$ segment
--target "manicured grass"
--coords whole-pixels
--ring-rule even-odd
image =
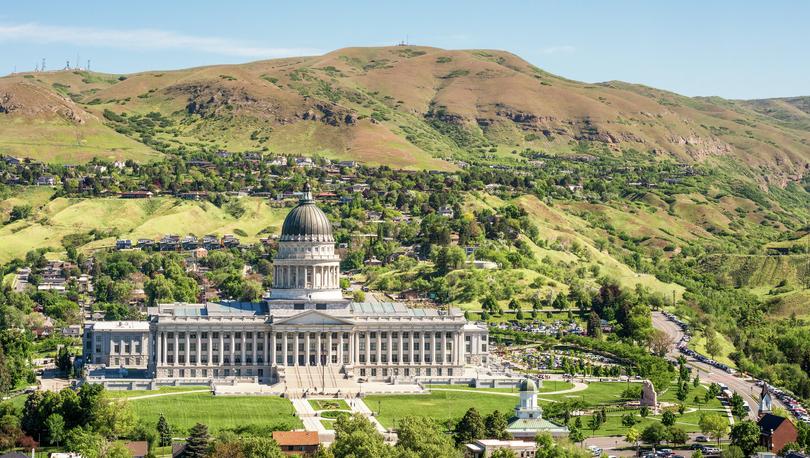
[[[165,396],[128,401],[137,419],[142,419],[154,425],[162,413],[171,425],[185,433],[197,422],[205,424],[214,432],[224,428],[230,428],[251,426],[266,427],[282,430],[296,429],[303,426],[299,418],[294,415],[294,409],[290,401],[279,397],[265,396],[216,396],[206,393],[196,393],[174,396]]]
[[[336,419],[342,416],[346,415],[350,416],[352,412],[334,410],[330,410],[330,411],[321,412],[319,415],[320,417],[325,418],[332,419]]]
[[[168,386],[160,387],[156,390],[108,390],[107,393],[112,398],[129,398],[147,396],[157,394],[178,393],[205,390],[210,390],[210,387],[203,385],[197,386]]]
[[[485,394],[473,391],[466,392],[436,391],[429,394],[419,395],[375,395],[366,397],[365,402],[375,413],[379,411],[378,419],[384,426],[389,428],[395,425],[396,420],[407,416],[430,417],[440,422],[459,419],[469,408],[474,407],[483,415],[487,415],[493,411],[498,410],[507,414],[516,406],[517,398],[512,396],[496,395],[492,393]]]
[[[736,367],[734,361],[729,358],[729,355],[735,351],[734,345],[727,337],[720,333],[716,333],[717,339],[720,345],[720,353],[714,356],[715,360],[731,367]],[[701,354],[705,355],[709,355],[709,354],[705,347],[706,341],[705,337],[701,334],[694,336],[689,343],[689,347]]]
[[[309,402],[313,409],[318,410],[351,410],[345,400],[341,399],[310,399]]]
[[[327,419],[324,419],[320,420],[320,422],[326,429],[330,430],[334,428],[334,420]]]
[[[426,385],[427,387],[432,388],[476,391],[483,392],[492,392],[513,393],[518,394],[517,388],[476,388],[465,385]],[[573,384],[563,381],[544,381],[542,386],[538,387],[538,393],[553,392],[565,390],[573,388]]]

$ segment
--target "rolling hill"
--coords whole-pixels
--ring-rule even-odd
[[[726,167],[745,167],[746,173],[762,183],[782,186],[810,172],[810,121],[807,98],[738,101],[715,98],[691,98],[658,89],[620,82],[588,84],[552,75],[507,52],[490,50],[448,50],[426,47],[343,48],[321,56],[278,59],[238,65],[221,65],[179,70],[113,75],[75,71],[15,74],[0,81],[0,152],[65,163],[84,161],[95,155],[146,161],[167,152],[192,151],[196,148],[259,149],[290,153],[318,154],[404,168],[453,169],[453,160],[497,156],[525,148],[565,155],[576,149],[594,154],[615,154],[629,149],[679,161],[714,161]],[[145,129],[134,122],[151,111],[162,114],[160,125]]]

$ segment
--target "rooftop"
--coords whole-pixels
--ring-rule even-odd
[[[273,438],[280,446],[299,445],[309,445],[316,446],[320,443],[317,432],[309,431],[273,431]]]
[[[146,321],[99,321],[91,324],[93,330],[100,331],[104,330],[121,331],[149,331],[149,323]]]

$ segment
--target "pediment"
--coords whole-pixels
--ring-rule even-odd
[[[351,325],[355,324],[351,320],[344,318],[332,316],[330,314],[315,310],[305,310],[298,314],[273,321],[273,325],[309,325],[316,326],[320,325],[324,326],[337,325]]]

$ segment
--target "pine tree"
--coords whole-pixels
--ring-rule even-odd
[[[454,433],[454,438],[457,444],[465,444],[484,437],[486,433],[484,422],[478,411],[474,408],[469,408],[465,414],[456,426]]]
[[[159,437],[159,446],[163,447],[171,445],[172,439],[172,434],[171,427],[168,423],[163,414],[161,414],[158,421],[157,426],[157,430]]]
[[[184,456],[187,458],[203,458],[208,457],[210,436],[209,435],[207,426],[198,422],[191,430],[187,442]]]

